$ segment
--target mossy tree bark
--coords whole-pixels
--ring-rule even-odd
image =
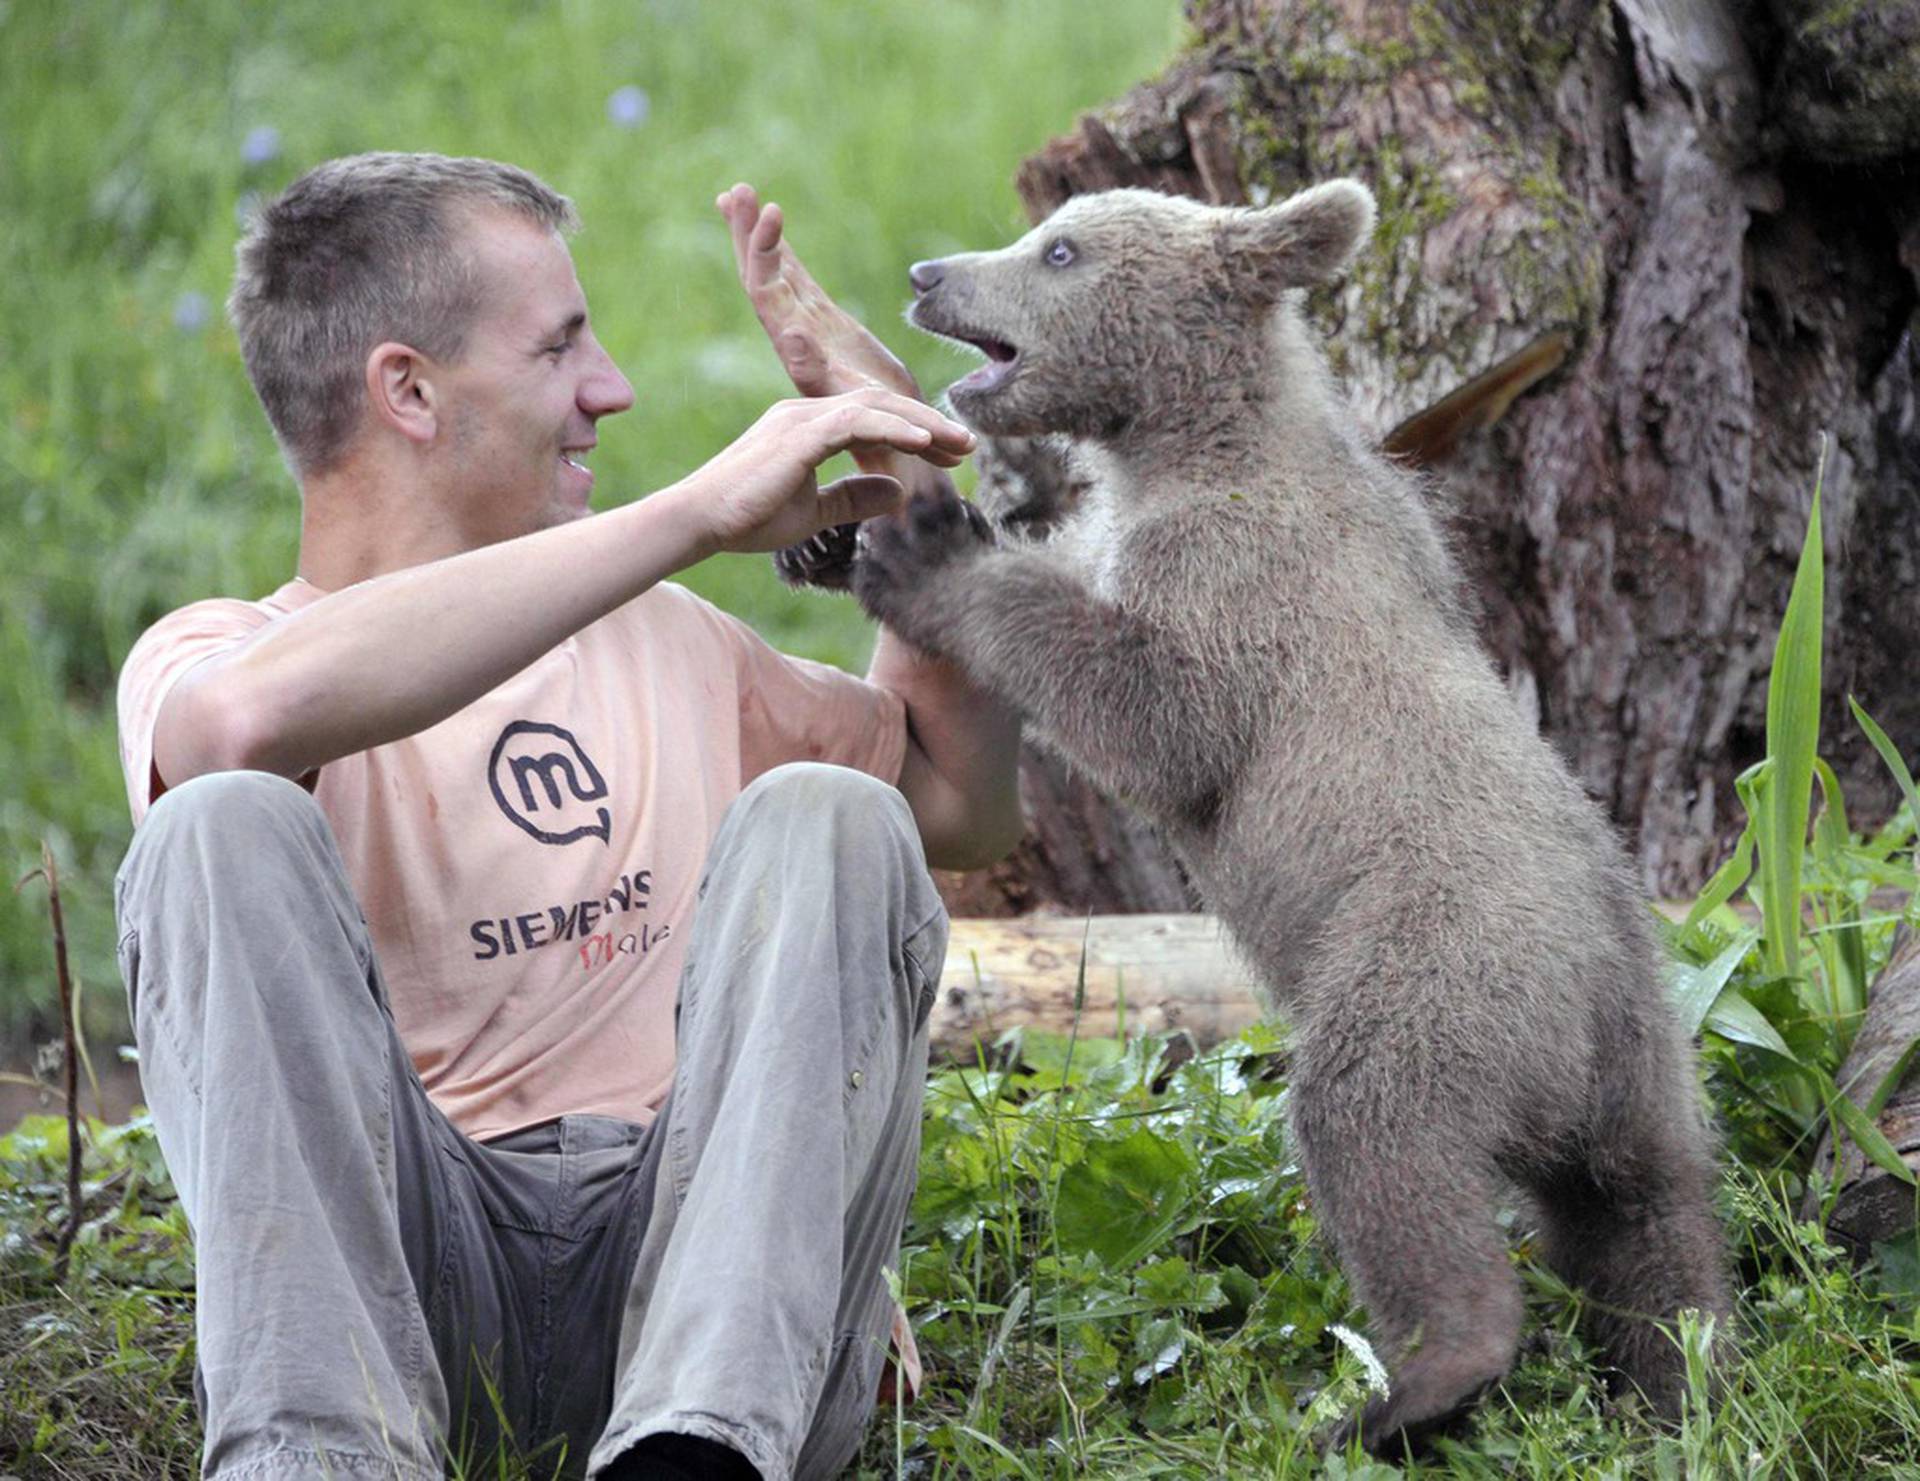
[[[1382,204],[1381,228],[1353,280],[1315,306],[1360,415],[1438,476],[1492,652],[1517,696],[1637,846],[1649,890],[1672,896],[1697,886],[1741,824],[1731,779],[1764,751],[1765,681],[1814,486],[1822,432],[1830,438],[1822,499],[1829,555],[1824,753],[1834,760],[1857,817],[1885,816],[1896,796],[1844,708],[1854,693],[1910,756],[1920,749],[1920,432],[1915,429],[1915,322],[1920,216],[1920,1],[1516,0],[1189,0],[1193,45],[1171,68],[1024,164],[1018,185],[1036,220],[1074,192],[1132,184],[1255,204],[1339,174],[1366,180]],[[1025,776],[1036,831],[1018,857],[956,896],[961,909],[1179,910],[1179,873],[1147,837],[1037,756]],[[1439,435],[1419,415],[1486,371],[1546,343],[1560,367],[1508,407],[1512,387]],[[998,448],[985,485],[1043,519],[1075,495],[1034,448]]]

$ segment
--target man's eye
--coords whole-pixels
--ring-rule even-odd
[[[1076,254],[1073,245],[1065,239],[1058,239],[1049,246],[1044,255],[1044,260],[1049,266],[1064,267],[1074,262]]]
[[[563,354],[569,347],[569,343],[565,341],[546,347],[544,353],[555,355]]]

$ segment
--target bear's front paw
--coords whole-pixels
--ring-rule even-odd
[[[873,519],[860,526],[859,552],[851,573],[852,590],[869,614],[918,647],[937,653],[945,624],[934,610],[936,576],[971,560],[995,544],[992,527],[983,514],[955,492],[916,495],[901,514]]]
[[[776,572],[782,581],[793,587],[840,591],[849,590],[851,583],[851,572],[856,554],[859,523],[851,522],[827,528],[806,540],[777,551],[773,558]]]

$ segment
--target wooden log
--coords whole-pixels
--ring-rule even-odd
[[[931,1031],[933,1057],[966,1061],[1010,1027],[1024,1026],[1066,1035],[1074,1027],[1075,999],[1084,959],[1085,975],[1079,1032],[1084,1038],[1185,1030],[1201,1049],[1233,1036],[1263,1016],[1250,974],[1213,916],[1186,914],[1027,917],[1019,919],[954,919]]]
[[[1085,992],[1078,1017],[1081,1037],[1185,1031],[1198,1051],[1228,1039],[1265,1016],[1252,973],[1214,916],[1194,913],[1031,915],[1011,918],[955,917],[930,1032],[934,1059],[968,1060],[1010,1028],[1026,1027],[1064,1035],[1073,1029],[1082,958],[1086,961]],[[1658,902],[1658,907],[1674,920],[1685,919],[1687,902]]]

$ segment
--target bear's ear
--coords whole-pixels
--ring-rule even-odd
[[[1329,282],[1351,263],[1372,232],[1377,212],[1371,191],[1355,180],[1340,179],[1313,186],[1270,208],[1237,210],[1219,226],[1217,243],[1234,279],[1257,298],[1271,301],[1284,290]]]

